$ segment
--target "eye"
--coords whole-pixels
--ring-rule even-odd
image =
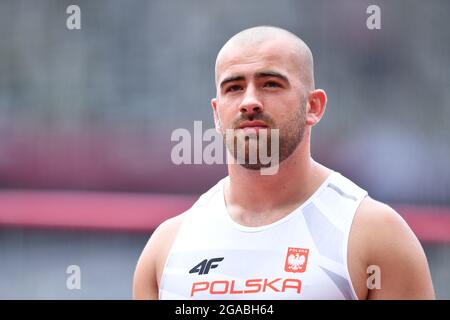
[[[264,86],[264,87],[268,87],[273,88],[280,87],[282,86],[278,83],[273,81],[269,81],[265,83]]]
[[[233,86],[229,86],[226,90],[225,92],[234,92],[242,89],[243,88],[239,85],[231,85]]]

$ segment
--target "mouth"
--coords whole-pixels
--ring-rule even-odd
[[[249,131],[254,131],[258,132],[261,129],[267,129],[268,127],[268,126],[265,122],[257,120],[255,121],[246,121],[240,124],[238,128],[239,129],[243,130],[244,132]]]

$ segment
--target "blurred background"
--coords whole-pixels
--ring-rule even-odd
[[[250,0],[246,1],[156,0],[111,1],[1,0],[0,5],[0,299],[130,299],[134,266],[152,231],[160,222],[189,208],[199,195],[226,175],[226,165],[174,165],[171,160],[171,133],[178,128],[187,128],[192,134],[195,119],[203,121],[203,130],[214,127],[210,99],[215,96],[214,67],[216,54],[228,38],[245,28],[265,24],[283,27],[299,35],[311,48],[314,54],[316,85],[328,92],[327,114],[313,131],[312,154],[316,160],[342,173],[367,190],[371,196],[394,207],[412,227],[425,249],[438,299],[450,299],[450,30],[448,26],[450,1],[338,1]],[[66,287],[67,267],[75,264],[81,268],[81,290],[70,290]],[[381,30],[368,30],[366,8],[373,3],[381,8]],[[81,10],[81,30],[68,30],[66,7],[77,4]]]

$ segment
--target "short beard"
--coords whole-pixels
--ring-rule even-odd
[[[279,154],[277,163],[262,163],[260,157],[259,143],[261,138],[259,133],[250,137],[245,137],[245,139],[237,138],[235,130],[233,139],[227,139],[226,132],[222,132],[225,145],[235,161],[243,167],[250,170],[258,170],[280,164],[290,156],[291,156],[302,141],[304,136],[306,125],[306,102],[288,121],[279,128]],[[274,120],[262,113],[249,117],[241,117],[233,122],[233,128],[237,128],[242,121],[247,121],[260,120],[269,125],[267,132],[267,156],[273,158],[272,152],[271,128],[275,127]],[[252,142],[256,145],[256,150],[251,150],[256,153],[256,163],[250,162],[250,139],[257,140]],[[237,149],[241,150],[246,149],[240,158]]]

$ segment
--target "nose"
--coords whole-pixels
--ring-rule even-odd
[[[253,87],[249,86],[246,91],[243,99],[239,107],[239,111],[247,115],[252,115],[257,113],[261,113],[263,110],[263,105]]]

